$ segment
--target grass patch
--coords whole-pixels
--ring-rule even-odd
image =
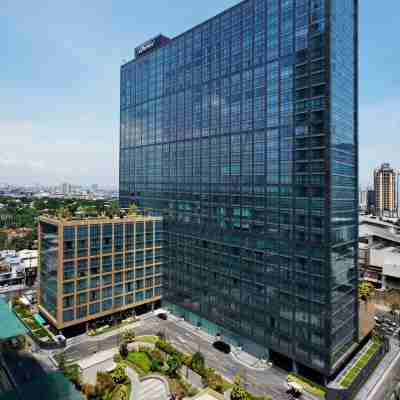
[[[144,374],[148,374],[150,372],[151,366],[151,360],[148,355],[144,352],[130,352],[127,357],[127,360],[131,363],[138,367]]]
[[[378,351],[380,347],[380,343],[373,343],[371,347],[369,348],[367,352],[360,357],[353,366],[345,375],[340,382],[340,385],[344,387],[349,387],[359,373],[367,364],[373,355]]]
[[[322,386],[300,375],[294,373],[290,373],[288,376],[288,381],[293,381],[303,386],[304,389],[311,394],[316,396],[319,397],[324,397],[326,394],[326,389]]]
[[[153,336],[149,335],[150,336],[139,336],[135,338],[135,341],[147,343],[151,343],[154,344],[158,342],[159,338],[157,336]]]

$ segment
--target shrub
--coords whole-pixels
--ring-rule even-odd
[[[84,384],[82,387],[82,391],[87,397],[89,399],[93,398],[93,397],[95,394],[95,387],[91,384]]]
[[[178,352],[173,345],[172,345],[168,342],[164,340],[158,340],[160,341],[156,342],[156,347],[168,354],[178,353]]]
[[[232,390],[231,395],[231,400],[251,400],[251,398],[248,392],[246,391],[241,387],[237,384],[236,383]]]
[[[152,372],[160,372],[162,369],[162,364],[158,361],[153,359],[151,362],[151,366],[150,368]]]
[[[127,376],[123,367],[122,366],[118,366],[112,373],[112,380],[113,380],[115,384],[120,384],[124,383],[127,379]]]
[[[68,366],[64,366],[63,371],[64,375],[74,384],[77,389],[81,389],[81,382],[80,369],[78,365],[77,364],[73,364]]]
[[[96,392],[101,393],[111,393],[115,388],[116,384],[111,374],[104,372],[99,372],[97,373]]]
[[[159,362],[161,365],[165,360],[164,356],[158,349],[154,349],[148,353],[151,358],[155,361]]]
[[[220,393],[224,393],[224,382],[221,376],[215,372],[215,370],[211,368],[205,368],[204,372],[203,381],[207,386],[216,391]]]
[[[167,373],[171,378],[175,378],[178,376],[178,372],[182,365],[182,360],[178,353],[174,353],[169,356],[167,362],[168,366],[168,370]]]
[[[190,365],[193,370],[201,375],[203,375],[205,367],[205,360],[203,355],[201,352],[197,352],[192,356],[191,360]]]

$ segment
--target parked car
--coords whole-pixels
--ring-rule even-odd
[[[163,320],[167,320],[168,319],[168,315],[165,313],[159,313],[158,315],[158,319],[159,318]]]
[[[213,347],[218,350],[226,354],[229,354],[231,351],[230,345],[222,341],[217,341],[213,343]]]

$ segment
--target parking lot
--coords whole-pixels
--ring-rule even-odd
[[[377,330],[390,338],[399,339],[400,335],[400,323],[398,319],[394,316],[389,313],[379,312],[378,310],[375,317],[375,321]]]

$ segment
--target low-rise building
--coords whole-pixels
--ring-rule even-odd
[[[360,277],[373,283],[377,288],[388,289],[400,289],[400,227],[395,224],[368,217],[360,217],[360,224],[359,260],[360,272]]]
[[[38,252],[37,250],[24,250],[17,252],[14,250],[5,250],[0,252],[0,286],[6,286],[21,285],[32,286],[35,284],[37,276]]]
[[[124,318],[138,310],[149,310],[158,306],[161,298],[162,228],[162,218],[150,215],[126,213],[118,217],[110,218],[106,217],[80,218],[41,217],[39,224],[39,272],[40,276],[39,295],[39,309],[48,321],[59,330],[80,324],[88,325],[89,321],[103,321]]]

